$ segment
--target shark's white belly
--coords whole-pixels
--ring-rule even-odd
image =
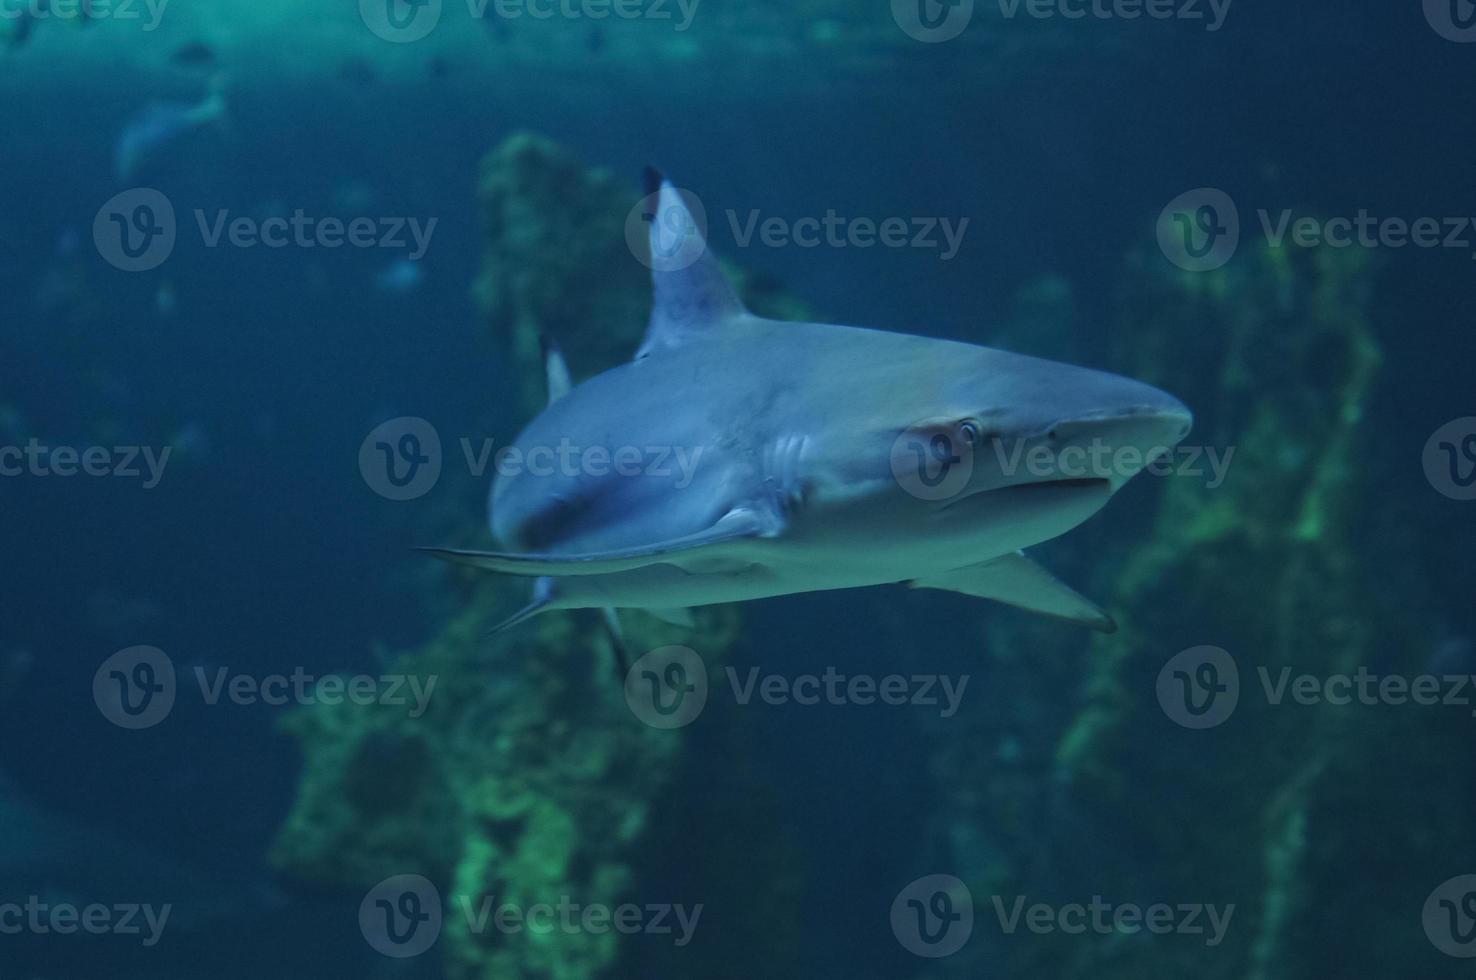
[[[854,588],[899,582],[897,568],[859,566],[838,562],[830,567],[753,564],[718,571],[692,572],[664,563],[612,575],[567,577],[558,580],[554,606],[564,608],[612,607],[617,608],[652,608],[691,607],[749,600],[804,592]]]
[[[868,587],[933,577],[1009,555],[1066,532],[1103,506],[1111,492],[1104,487],[1016,490],[982,495],[960,507],[985,507],[997,512],[999,520],[982,524],[971,520],[955,522],[940,513],[926,519],[959,524],[957,532],[950,535],[917,525],[888,526],[861,513],[848,520],[822,522],[820,528],[796,528],[782,536],[716,547],[707,558],[685,557],[681,564],[659,563],[613,574],[559,578],[555,586],[553,608],[669,608],[733,602],[806,592]]]

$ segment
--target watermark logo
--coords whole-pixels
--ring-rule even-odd
[[[440,676],[395,674],[345,676],[340,674],[312,675],[299,666],[289,674],[281,673],[258,676],[233,672],[227,667],[206,668],[197,665],[191,672],[203,703],[211,707],[224,703],[240,706],[266,705],[271,707],[351,704],[363,707],[373,706],[406,708],[409,718],[418,719],[426,713]],[[104,717],[127,730],[157,726],[171,713],[180,692],[179,679],[172,659],[156,647],[140,646],[122,650],[107,659],[93,677],[94,700]]]
[[[370,432],[361,443],[358,456],[360,472],[366,484],[380,496],[393,501],[407,501],[424,496],[438,483],[442,468],[442,448],[438,432],[427,420],[417,417],[399,417],[383,423]]]
[[[734,667],[724,668],[728,683],[737,704],[747,706],[755,701],[770,706],[814,706],[823,703],[832,706],[904,706],[938,708],[940,718],[949,719],[957,714],[971,675],[893,674],[878,677],[867,674],[846,675],[830,665],[822,674],[809,673],[791,677],[773,673],[761,676],[760,668],[752,667],[742,677]]]
[[[686,727],[698,718],[706,706],[709,692],[709,681],[706,667],[700,656],[690,648],[682,646],[669,646],[656,649],[644,655],[631,665],[625,680],[625,698],[632,713],[642,722],[654,728],[668,730]]]
[[[892,249],[910,249],[939,252],[940,261],[951,261],[959,253],[970,222],[969,218],[891,216],[879,219],[867,217],[849,218],[829,208],[823,217],[810,216],[793,219],[777,216],[764,217],[756,208],[741,216],[731,208],[726,214],[735,244],[745,250],[756,242],[766,248],[801,248],[868,249],[879,246]]]
[[[924,421],[909,427],[894,441],[890,453],[890,465],[894,478],[903,490],[913,496],[926,501],[942,501],[956,496],[968,486],[974,467],[974,454],[981,435],[977,426],[970,422],[939,421]]]
[[[1458,958],[1476,958],[1476,874],[1467,874],[1452,878],[1438,886],[1426,900],[1422,916],[1425,933],[1432,944],[1444,954]]]
[[[1423,467],[1427,479],[1435,490],[1450,499],[1465,501],[1476,499],[1476,417],[1464,417],[1445,424],[1428,439],[1423,452]]]
[[[368,892],[361,903],[359,911],[359,925],[364,938],[373,949],[386,956],[394,958],[411,958],[426,952],[438,941],[442,926],[442,905],[439,892],[426,877],[415,874],[402,874],[385,879]]]
[[[146,33],[152,32],[159,27],[171,0],[0,0],[0,22],[33,20],[40,21],[52,19],[80,24],[106,20],[126,22],[139,21],[147,17],[141,28]]]
[[[1183,727],[1196,730],[1214,728],[1227,721],[1239,704],[1240,688],[1238,667],[1228,651],[1212,646],[1199,646],[1184,651],[1171,658],[1160,671],[1157,681],[1157,697],[1166,717]]]
[[[93,699],[104,717],[121,728],[135,730],[151,728],[164,720],[171,713],[176,697],[176,677],[173,663],[163,651],[151,646],[136,646],[119,651],[107,659],[95,673],[93,681]]]
[[[1160,704],[1168,717],[1184,727],[1194,729],[1213,728],[1228,719],[1246,691],[1258,690],[1266,705],[1275,709],[1287,704],[1302,707],[1328,706],[1399,707],[1408,705],[1456,707],[1472,707],[1476,675],[1423,673],[1418,675],[1376,674],[1363,665],[1351,673],[1294,674],[1290,666],[1275,671],[1261,664],[1254,671],[1259,684],[1243,689],[1238,670],[1232,655],[1217,647],[1193,647],[1172,658],[1159,674],[1157,687]]]
[[[626,244],[635,257],[655,272],[674,272],[684,270],[698,261],[705,254],[708,228],[706,210],[700,198],[692,192],[678,188],[674,192],[658,191],[648,195],[636,204],[628,214],[625,226]]]
[[[421,955],[434,945],[452,908],[458,910],[468,935],[527,935],[544,939],[559,934],[605,934],[671,936],[675,947],[685,947],[691,942],[705,906],[667,903],[624,904],[583,903],[566,894],[553,901],[524,904],[501,900],[491,895],[454,895],[445,904],[434,885],[422,875],[405,874],[389,878],[373,888],[362,900],[359,913],[361,931],[370,946],[386,956],[403,959]]]
[[[1164,443],[1156,446],[1117,444],[1100,437],[1084,438],[1066,422],[1042,436],[1016,438],[984,433],[979,423],[924,420],[905,429],[892,444],[889,460],[894,479],[907,494],[928,501],[949,501],[967,491],[979,467],[987,467],[980,484],[999,482],[999,486],[1094,480],[1118,485],[1139,474],[1184,479],[1203,479],[1208,490],[1218,489],[1227,481],[1237,448]],[[1180,436],[1187,435],[1190,423],[1187,417],[1181,422]],[[987,440],[989,451],[981,449]]]
[[[1142,19],[1156,20],[1204,21],[1206,33],[1216,33],[1223,27],[1233,0],[997,0],[1000,11],[1005,20],[1013,20],[1021,15],[1038,20],[1060,19],[1070,21],[1090,19],[1100,21],[1136,21]]]
[[[177,222],[172,202],[161,192],[151,188],[136,188],[118,193],[100,208],[94,220],[93,235],[96,248],[105,261],[122,271],[133,273],[149,271],[163,264],[173,252],[177,238]]]
[[[418,262],[428,252],[439,219],[395,216],[318,217],[297,208],[290,216],[278,215],[260,219],[217,208],[212,214],[198,207],[192,211],[195,227],[205,248],[270,249],[304,249],[375,248],[405,252],[409,262]],[[122,192],[103,205],[94,220],[94,240],[100,255],[118,269],[132,273],[150,271],[167,261],[176,246],[180,231],[173,203],[161,192],[146,187]]]
[[[610,477],[659,481],[676,490],[686,490],[696,478],[705,446],[633,445],[582,445],[565,436],[555,445],[533,444],[495,448],[493,439],[483,438],[480,443],[463,436],[457,441],[468,473],[479,480],[492,468],[497,477],[571,481],[584,477],[599,479]],[[442,443],[435,427],[420,417],[402,417],[382,423],[367,435],[359,449],[360,472],[367,485],[379,495],[397,501],[417,499],[433,489],[442,473]]]
[[[1235,910],[1234,903],[1222,906],[1202,903],[1157,903],[1145,906],[1134,903],[1111,903],[1096,895],[1087,903],[1069,903],[1057,906],[1039,902],[1026,906],[1027,896],[1015,896],[1007,911],[1004,897],[995,895],[991,899],[1002,932],[1008,935],[1016,933],[1023,926],[1030,933],[1040,935],[1059,933],[1070,935],[1092,934],[1100,936],[1129,935],[1137,934],[1206,936],[1205,945],[1213,949],[1222,943]]]
[[[1204,187],[1189,191],[1172,200],[1162,211],[1156,225],[1158,244],[1164,255],[1177,266],[1191,272],[1211,271],[1225,266],[1235,254],[1240,240],[1240,216],[1234,201],[1224,192],[1215,188]]]
[[[48,446],[33,437],[24,446],[0,444],[0,478],[40,478],[84,476],[141,479],[143,489],[152,490],[160,484],[174,447],[166,446],[159,450],[149,446]]]
[[[898,26],[910,37],[923,43],[943,43],[959,37],[968,27],[974,15],[975,0],[892,0],[892,15]]]
[[[905,887],[896,897],[891,908],[891,924],[894,935],[903,947],[915,955],[926,958],[942,958],[954,954],[966,944],[972,933],[974,921],[974,907],[971,892],[961,880],[951,875],[935,874],[917,879]]]
[[[1419,250],[1451,249],[1464,250],[1476,258],[1476,218],[1465,216],[1379,216],[1364,208],[1352,214],[1328,217],[1300,214],[1289,208],[1274,210],[1259,207],[1255,212],[1258,234],[1271,249],[1300,248]],[[1202,188],[1177,197],[1160,215],[1156,231],[1161,250],[1174,264],[1189,271],[1202,272],[1222,268],[1234,255],[1243,231],[1238,208],[1226,193],[1212,188]]]
[[[384,40],[399,44],[416,42],[429,36],[439,24],[443,11],[443,0],[360,0],[360,13],[364,23],[375,35]]]
[[[143,948],[153,948],[159,943],[173,910],[172,903],[156,906],[149,904],[123,903],[112,905],[97,903],[81,906],[65,902],[57,903],[49,902],[33,894],[24,902],[0,902],[0,935],[73,935],[80,932],[92,936],[106,935],[140,937]]]
[[[904,707],[936,709],[943,720],[956,716],[970,681],[970,675],[892,674],[881,676],[844,673],[831,665],[822,672],[791,675],[765,672],[754,666],[742,672],[731,666],[723,669],[727,692],[738,707],[762,706]],[[713,691],[724,691],[724,686],[712,687],[709,675],[699,656],[688,647],[664,647],[642,657],[627,674],[626,697],[633,713],[646,724],[663,729],[686,727],[701,713]]]
[[[1424,0],[1423,5],[1425,16],[1432,28],[1442,37],[1450,41],[1460,43],[1476,43],[1476,3],[1471,0]]]
[[[494,17],[502,21],[586,20],[596,22],[611,20],[633,21],[638,20],[674,22],[674,31],[685,32],[691,27],[701,0],[464,0],[467,13],[472,20],[486,21]],[[359,0],[362,21],[378,37],[397,44],[416,42],[427,37],[439,26],[444,10],[444,0]]]

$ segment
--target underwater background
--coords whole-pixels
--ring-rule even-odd
[[[1476,10],[1465,0],[1257,5],[1203,0],[594,0],[0,1],[0,852],[0,980],[199,977],[706,978],[1327,978],[1468,976],[1476,953],[1476,652],[1476,329],[1476,138],[1467,101],[1476,70]],[[702,199],[712,242],[757,312],[965,340],[1124,373],[1175,393],[1197,417],[1172,475],[1134,480],[1091,522],[1033,552],[1118,620],[1105,636],[976,599],[900,588],[814,593],[698,610],[695,630],[628,614],[629,651],[689,647],[710,671],[706,706],[674,728],[633,704],[599,615],[556,612],[491,639],[484,634],[526,601],[526,583],[442,566],[413,551],[428,544],[488,548],[486,446],[506,447],[545,400],[538,335],[557,338],[579,379],[630,359],[649,315],[649,269],[626,235],[650,163]],[[903,703],[740,697],[730,678],[824,679],[828,673],[934,691]],[[745,236],[749,218],[907,224],[906,242]],[[411,433],[427,453],[425,478],[388,481],[375,446]]]

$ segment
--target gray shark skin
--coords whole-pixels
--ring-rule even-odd
[[[902,583],[981,596],[1110,632],[1112,619],[1024,556],[1021,550],[1066,533],[1101,509],[1122,485],[1189,434],[1192,416],[1179,401],[1153,387],[1114,375],[963,343],[861,328],[764,320],[745,311],[692,221],[680,191],[661,181],[651,222],[655,304],[647,336],[635,360],[573,386],[558,350],[548,347],[550,404],[515,440],[512,458],[527,465],[499,465],[490,500],[492,530],[506,552],[425,549],[436,557],[496,572],[535,577],[534,602],[499,628],[555,608],[638,608],[681,622],[684,608],[804,592]],[[1093,468],[1067,466],[1093,449],[1112,464]]]

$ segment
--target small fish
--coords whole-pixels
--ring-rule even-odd
[[[0,654],[0,703],[10,700],[21,688],[35,664],[35,657],[30,651],[21,649],[11,649]]]
[[[115,148],[115,175],[121,183],[131,182],[141,167],[163,147],[184,134],[209,125],[225,126],[227,122],[227,103],[218,83],[203,101],[194,105],[175,102],[156,102],[149,105],[126,126]]]
[[[20,14],[15,20],[7,40],[8,46],[12,49],[18,49],[25,46],[32,37],[37,19],[37,15],[23,8]]]
[[[337,76],[340,81],[361,88],[367,88],[378,84],[380,77],[378,70],[367,60],[360,58],[349,58],[340,65]]]
[[[376,288],[383,292],[402,295],[415,291],[425,280],[425,272],[421,262],[404,258],[396,260],[384,269],[376,276],[375,283]]]
[[[184,45],[176,49],[170,57],[170,63],[177,67],[194,70],[214,68],[217,64],[217,59],[213,48],[203,42],[195,41]]]
[[[488,17],[483,19],[491,38],[499,43],[505,43],[510,40],[512,31],[507,19],[502,17]]]
[[[156,290],[155,303],[157,311],[161,316],[167,318],[172,317],[177,308],[177,295],[175,287],[171,280],[165,279]]]

